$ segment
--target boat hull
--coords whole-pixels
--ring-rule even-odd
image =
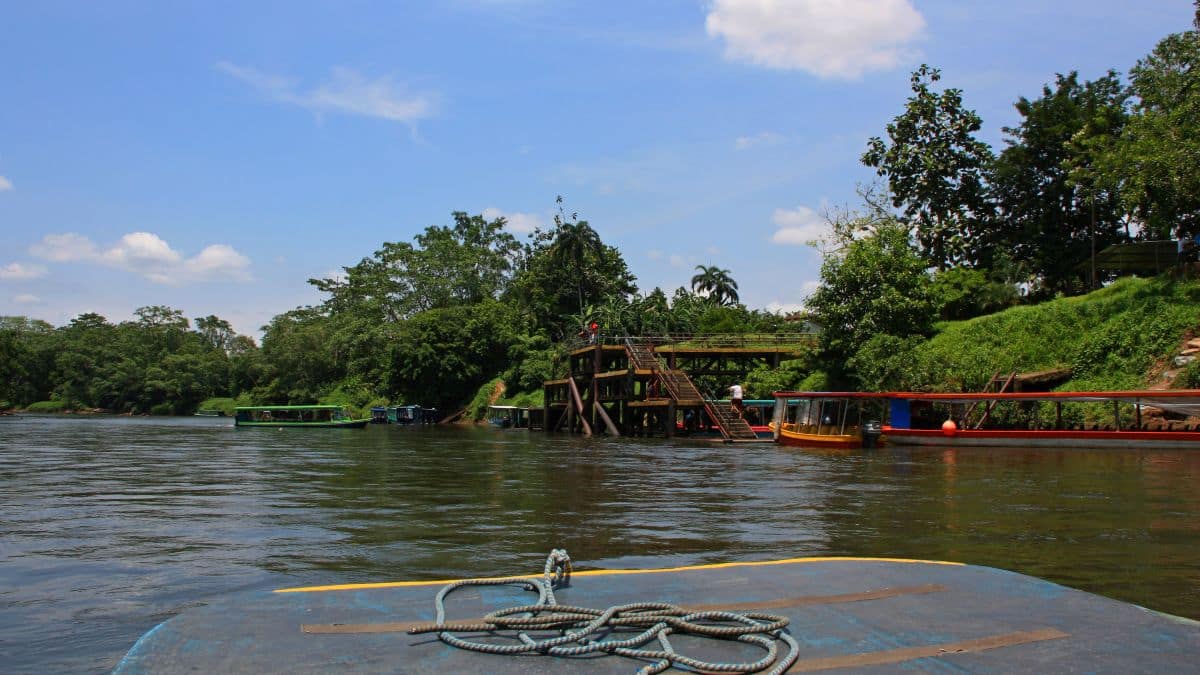
[[[1192,670],[1200,655],[1200,624],[1019,574],[991,568],[929,561],[840,558],[814,558],[656,570],[576,572],[569,587],[555,591],[559,604],[600,608],[640,601],[662,601],[693,608],[758,610],[789,617],[788,632],[801,643],[800,659],[791,672],[836,668],[994,673],[1035,672],[1183,672]],[[401,582],[303,588],[232,596],[192,608],[147,632],[115,668],[117,674],[195,672],[311,673],[356,672],[630,673],[647,663],[618,656],[570,658],[484,654],[451,648],[430,634],[408,635],[407,628],[434,619],[434,596],[444,582]],[[515,585],[472,587],[447,599],[447,619],[458,620],[533,602],[536,595]],[[709,661],[757,659],[763,652],[725,640],[706,640],[674,634],[670,640],[679,652]]]
[[[1016,430],[957,430],[951,433],[929,429],[902,429],[883,427],[890,444],[901,446],[1044,448],[1103,448],[1126,449],[1148,448],[1163,449],[1200,449],[1200,432],[1150,431]]]
[[[800,447],[838,448],[854,449],[863,447],[862,437],[857,434],[833,435],[825,435],[811,434],[781,430],[776,441],[781,445]]]

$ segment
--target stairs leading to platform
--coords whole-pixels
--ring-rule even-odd
[[[626,346],[631,363],[639,370],[652,370],[657,374],[665,389],[676,402],[699,402],[725,439],[730,441],[753,440],[758,437],[747,422],[738,414],[731,409],[716,404],[712,396],[705,396],[685,372],[678,369],[670,369],[658,357],[652,345],[627,341]]]

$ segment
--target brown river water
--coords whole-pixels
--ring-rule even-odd
[[[301,585],[537,573],[551,548],[566,547],[578,568],[656,567],[810,556],[901,557],[956,561],[1009,569],[1181,616],[1200,619],[1200,451],[958,450],[805,451],[762,444],[736,446],[655,439],[592,439],[486,428],[406,428],[380,425],[362,430],[235,429],[227,418],[151,418],[26,416],[0,419],[0,671],[7,673],[107,672],[144,631],[180,612],[226,594]]]

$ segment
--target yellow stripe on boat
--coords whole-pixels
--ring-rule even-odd
[[[804,557],[780,560],[721,563],[669,568],[642,569],[592,570],[573,572],[572,577],[670,573],[687,571],[743,567],[753,567],[790,564],[852,561],[857,562],[877,562],[963,566],[964,563],[943,561],[896,558],[850,557]],[[277,589],[274,593],[298,593],[429,586],[438,586],[453,583],[462,579],[447,580],[377,582],[300,587]],[[542,575],[535,573],[521,575],[512,575],[484,578],[488,580],[510,579],[517,581]]]

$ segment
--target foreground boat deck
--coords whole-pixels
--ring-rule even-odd
[[[844,668],[854,672],[893,672],[900,669],[922,672],[1193,672],[1200,659],[1200,623],[994,568],[934,562],[873,559],[817,558],[659,570],[575,572],[570,587],[556,591],[559,603],[599,608],[639,601],[665,601],[689,607],[756,609],[790,617],[789,631],[802,647],[791,673]],[[617,656],[571,658],[491,655],[462,651],[443,644],[432,635],[407,635],[408,626],[434,619],[433,597],[445,582],[400,582],[304,588],[234,596],[183,613],[148,632],[117,666],[115,673],[234,672],[279,673],[349,672],[632,673],[647,663]],[[496,609],[534,603],[536,595],[512,585],[467,587],[451,595],[447,608],[448,620],[478,617]],[[754,660],[764,652],[750,645],[672,635],[677,651],[717,661]]]

